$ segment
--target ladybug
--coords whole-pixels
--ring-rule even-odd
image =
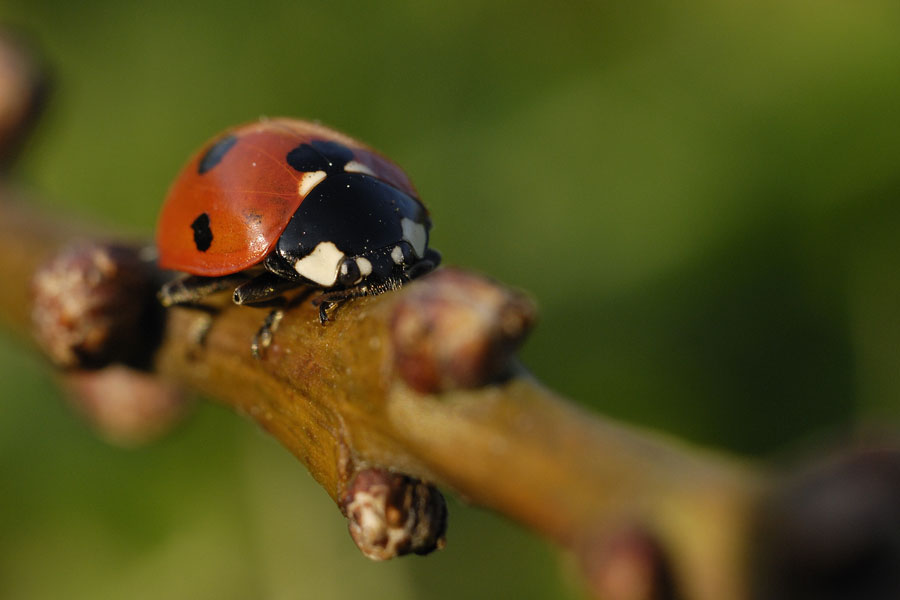
[[[172,186],[162,207],[156,234],[159,267],[184,273],[163,286],[158,296],[164,305],[196,304],[206,295],[232,288],[235,304],[280,303],[270,314],[251,346],[255,356],[268,344],[283,313],[285,291],[301,286],[324,291],[317,300],[320,322],[327,322],[329,310],[350,298],[387,292],[436,267],[441,256],[428,246],[431,224],[428,213],[404,170],[369,147],[341,133],[312,122],[279,117],[234,127],[213,139],[188,161]]]

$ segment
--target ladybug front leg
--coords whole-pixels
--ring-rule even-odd
[[[313,305],[318,307],[320,324],[325,324],[329,320],[329,314],[336,310],[344,303],[355,298],[379,295],[388,291],[399,289],[405,281],[399,277],[392,277],[383,281],[367,283],[362,285],[342,290],[326,292],[312,301]]]
[[[428,273],[435,269],[440,263],[442,258],[441,254],[435,249],[427,248],[423,258],[417,262],[406,268],[404,273],[407,278],[411,280]]]
[[[367,287],[357,287],[344,290],[326,292],[312,301],[312,305],[318,307],[319,319],[321,324],[325,324],[329,319],[329,314],[334,311],[342,304],[352,299],[368,295],[371,293]]]

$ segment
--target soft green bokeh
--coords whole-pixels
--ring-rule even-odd
[[[17,172],[62,212],[83,214],[128,231],[150,234],[164,190],[186,156],[219,129],[266,114],[316,118],[368,141],[405,166],[434,214],[434,242],[449,263],[478,269],[532,292],[542,308],[541,323],[522,354],[546,383],[603,413],[739,452],[769,454],[861,419],[896,417],[900,377],[900,3],[863,1],[515,2],[404,3],[246,2],[147,3],[4,0],[0,19],[31,32],[53,66],[56,84],[50,109]],[[288,454],[248,423],[217,407],[206,407],[171,437],[137,452],[114,449],[96,440],[65,406],[42,363],[7,339],[0,347],[3,417],[0,421],[0,598],[472,598],[578,596],[578,587],[550,547],[500,519],[454,503],[448,549],[432,557],[371,564],[357,554],[329,500]]]

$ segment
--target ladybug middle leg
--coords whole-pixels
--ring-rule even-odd
[[[254,358],[261,359],[263,354],[272,344],[276,332],[287,310],[306,300],[315,288],[308,288],[292,298],[281,296],[252,305],[262,307],[272,307],[259,330],[254,335],[251,341],[251,353]]]
[[[234,289],[233,300],[236,305],[255,305],[271,301],[280,297],[287,291],[298,287],[301,282],[286,279],[268,271],[264,271],[251,279],[240,284]]]
[[[181,275],[165,283],[157,293],[158,300],[165,308],[177,305],[196,311],[197,318],[191,323],[189,337],[192,343],[191,353],[205,345],[207,336],[212,327],[214,315],[218,313],[220,309],[215,306],[206,305],[201,302],[206,297],[233,287],[246,280],[246,276],[236,274],[231,276],[219,277],[207,277],[188,275]]]
[[[183,275],[175,278],[163,285],[157,294],[158,299],[163,306],[168,307],[175,305],[187,305],[198,304],[200,300],[210,295],[238,285],[247,279],[246,275],[239,274],[220,277],[205,277],[190,275]]]
[[[260,328],[254,336],[251,342],[251,355],[260,360],[264,351],[271,346],[274,336],[288,307],[296,303],[297,299],[288,301],[284,293],[301,285],[298,281],[285,279],[269,271],[265,271],[248,281],[236,287],[233,294],[234,304],[264,307],[272,307]],[[307,296],[300,294],[303,298]]]
[[[283,298],[270,301],[279,305],[270,310],[260,328],[253,337],[251,341],[251,353],[254,358],[261,359],[263,352],[270,347],[273,341],[275,333],[285,313],[286,302]]]

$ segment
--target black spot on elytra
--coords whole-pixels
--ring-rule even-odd
[[[218,164],[237,141],[237,136],[229,135],[214,143],[205,153],[199,162],[198,167],[198,173],[202,175],[209,171]]]
[[[194,233],[194,240],[197,250],[203,252],[208,250],[211,245],[213,239],[213,235],[210,226],[210,219],[207,213],[202,213],[192,222],[191,227]]]
[[[317,151],[341,168],[348,162],[353,159],[353,154],[350,149],[337,142],[320,140],[313,140],[310,145]]]
[[[332,141],[318,140],[302,144],[290,151],[287,155],[286,160],[291,167],[300,172],[307,172],[324,171],[328,174],[342,172],[345,165],[353,159],[353,154],[351,150],[339,143]]]

